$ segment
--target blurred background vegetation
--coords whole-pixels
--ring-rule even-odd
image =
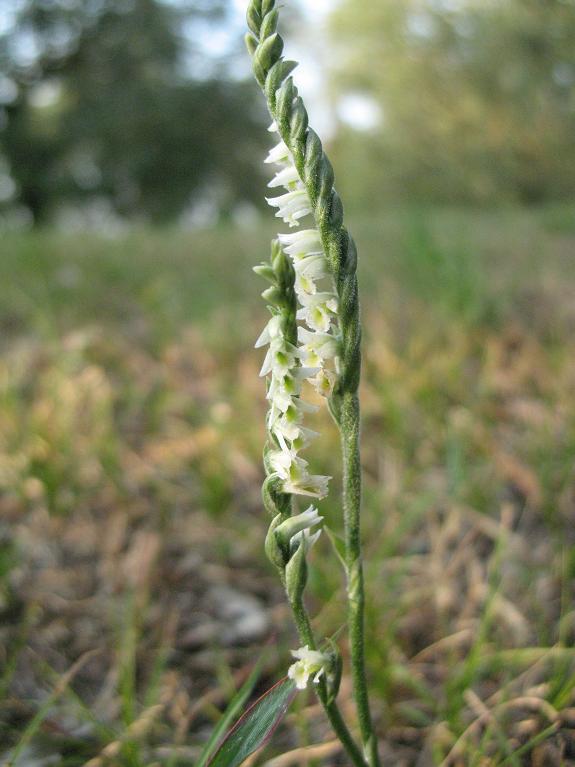
[[[268,119],[242,47],[244,3],[240,0],[4,0],[0,14],[0,762],[21,767],[188,767],[260,655],[264,658],[252,698],[283,675],[296,639],[277,578],[263,555],[264,520],[260,497],[265,409],[260,354],[251,348],[267,317],[251,266],[265,258],[277,225],[264,203]],[[364,326],[363,426],[364,510],[368,593],[368,663],[385,762],[396,767],[569,767],[575,764],[575,10],[572,0],[294,0],[281,9],[288,55],[303,61],[295,75],[333,160],[350,227],[358,242]],[[287,751],[274,767],[345,763],[313,698],[302,695],[258,763]],[[341,581],[325,538],[314,550],[309,597],[319,636],[341,631]],[[324,411],[314,426],[323,433],[309,453],[315,471],[336,477],[322,510],[333,530],[341,525],[337,499],[337,432]],[[344,678],[344,715],[354,721]]]
[[[22,0],[4,6],[0,20],[0,152],[1,156],[0,199],[6,217],[12,211],[37,224],[50,222],[67,210],[101,210],[135,221],[167,222],[209,208],[220,219],[247,205],[261,207],[261,159],[265,113],[242,56],[238,6],[222,0],[79,0]],[[447,0],[381,0],[366,5],[358,0],[341,0],[326,17],[319,41],[331,51],[325,59],[323,107],[329,115],[331,143],[343,193],[355,208],[367,212],[392,201],[495,205],[512,202],[529,204],[572,199],[575,193],[575,16],[571,0],[506,0],[500,3]]]

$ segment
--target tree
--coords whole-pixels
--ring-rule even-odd
[[[344,127],[337,148],[343,161],[351,153],[349,164],[362,164],[370,176],[367,185],[371,196],[375,185],[412,198],[483,201],[504,198],[528,202],[575,195],[575,6],[571,0],[383,0],[367,4],[359,0],[344,0],[332,20],[332,35],[338,47],[333,82],[334,93],[359,92],[367,95],[382,107],[383,121],[379,130],[362,140]]]
[[[240,199],[258,201],[258,173],[255,158],[261,155],[260,138],[264,116],[251,83],[238,82],[225,64],[215,71],[198,70],[198,58],[190,44],[190,25],[204,24],[203,33],[208,34],[212,23],[226,24],[226,2],[191,2],[171,5],[154,0],[27,0],[13,16],[13,25],[0,41],[0,72],[7,87],[0,133],[0,152],[4,154],[16,186],[18,200],[30,210],[36,223],[44,223],[61,204],[103,198],[122,216],[167,221],[184,210],[208,191],[224,211]]]

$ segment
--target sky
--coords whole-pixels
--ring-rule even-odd
[[[284,36],[284,54],[286,58],[298,61],[299,65],[294,76],[296,83],[309,111],[314,127],[323,135],[329,134],[330,125],[333,121],[330,116],[328,106],[322,96],[326,68],[321,59],[321,45],[318,45],[326,17],[338,0],[313,0],[313,11],[310,4],[301,0],[280,0],[278,7],[298,5],[308,19],[305,30],[298,31],[297,41],[288,36]],[[209,36],[202,39],[202,46],[206,53],[215,56],[223,55],[241,39],[247,30],[245,17],[248,0],[231,0],[232,12],[230,23],[216,28],[211,27]],[[246,71],[239,73],[248,75],[250,71],[248,58],[246,53],[245,62]]]
[[[299,2],[299,5],[303,8],[306,13],[313,14],[320,13],[318,14],[323,15],[331,10],[335,4],[335,0],[313,0],[313,12],[311,9],[311,4]],[[233,0],[234,9],[235,7],[239,13],[244,19],[247,0]]]
[[[338,0],[313,0],[306,2],[295,0],[309,20],[307,28],[301,31],[296,40],[284,37],[286,58],[298,61],[299,65],[293,76],[310,114],[311,122],[320,135],[328,138],[333,131],[334,123],[333,106],[323,95],[327,65],[322,54],[326,47],[322,43],[322,36],[328,14],[336,7]],[[374,104],[360,94],[350,94],[343,98],[335,110],[337,117],[349,121],[355,128],[368,130],[374,127],[380,120],[380,115]],[[248,0],[233,0],[234,16],[234,27],[245,30],[245,13]],[[278,6],[289,4],[286,0]]]

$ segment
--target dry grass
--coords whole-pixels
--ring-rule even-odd
[[[265,529],[259,497],[264,406],[257,354],[249,347],[263,316],[258,304],[247,303],[239,329],[232,308],[217,307],[217,282],[213,308],[187,323],[180,317],[158,331],[169,310],[169,294],[127,317],[81,316],[72,302],[52,311],[48,334],[41,331],[41,306],[30,313],[38,322],[19,320],[6,339],[0,365],[0,756],[19,765],[182,765],[192,763],[222,709],[267,644],[268,652],[258,690],[277,679],[285,667],[294,632],[278,585],[260,550]],[[575,638],[573,528],[575,513],[575,347],[566,284],[553,277],[519,290],[508,306],[462,318],[448,300],[438,311],[417,290],[398,293],[384,279],[367,291],[364,402],[365,534],[370,602],[368,658],[383,754],[393,766],[575,765]],[[265,756],[271,765],[344,764],[317,704],[301,696]],[[309,600],[320,632],[330,634],[341,629],[341,580],[325,539],[315,553]],[[336,434],[327,418],[321,423],[326,435],[313,454],[318,471],[337,474]],[[330,527],[339,527],[335,487],[325,509]]]

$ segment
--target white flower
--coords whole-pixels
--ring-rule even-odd
[[[309,229],[286,234],[278,233],[278,239],[284,247],[286,253],[295,258],[307,255],[316,254],[323,254],[323,247],[318,229]]]
[[[283,485],[283,490],[285,493],[313,497],[320,499],[325,497],[328,492],[328,485],[330,477],[322,475],[310,475],[307,469],[308,462],[296,456],[291,462],[288,473],[288,477],[284,478]]]
[[[291,398],[299,394],[301,387],[301,383],[299,377],[293,375],[299,368],[291,368],[284,376],[276,375],[271,379],[266,396],[269,401],[276,404],[284,412],[291,403]],[[279,403],[286,403],[286,407],[281,407]]]
[[[330,370],[324,369],[320,370],[314,378],[310,379],[310,381],[317,393],[324,397],[328,397],[332,394],[336,379],[336,375]]]
[[[328,660],[327,656],[319,651],[309,649],[307,645],[292,652],[292,655],[297,661],[291,665],[288,671],[288,677],[294,681],[297,688],[301,690],[306,689],[309,680],[313,675],[313,681],[316,685],[324,672],[325,674],[325,665]]]
[[[281,336],[281,317],[279,314],[273,316],[269,321],[254,345],[255,349],[271,343],[274,340]]]
[[[322,530],[321,529],[313,533],[306,529],[294,535],[291,540],[290,545],[294,552],[300,544],[304,546],[304,553],[309,552],[321,535]]]
[[[277,450],[270,452],[269,457],[270,464],[274,470],[281,479],[288,480],[290,476],[291,468],[294,462],[301,459],[298,460],[294,450],[287,449]]]
[[[272,403],[272,407],[277,408],[280,412],[284,413],[292,403],[292,398],[300,395],[302,380],[312,380],[315,375],[319,372],[319,368],[297,367],[293,367],[283,376],[277,375],[273,377],[269,385],[266,397]],[[308,412],[315,412],[309,409],[312,406],[308,406]]]
[[[270,150],[264,162],[264,163],[268,164],[272,163],[277,164],[288,164],[293,165],[293,157],[287,145],[282,140],[274,147]]]
[[[303,538],[302,533],[308,533],[305,545],[310,547],[314,544],[308,542],[314,537],[314,543],[318,536],[317,532],[312,536],[309,535],[310,529],[322,522],[323,517],[319,516],[318,511],[312,504],[304,512],[290,517],[278,525],[275,531],[276,536],[288,543],[295,538],[300,542]]]
[[[317,291],[317,287],[315,281],[330,276],[329,269],[326,258],[322,254],[311,254],[294,260],[293,264],[296,273],[295,290],[299,297],[303,294],[314,295]]]
[[[294,397],[287,403],[287,407],[283,409],[284,401],[278,393],[276,404],[276,397],[272,401],[272,406],[268,414],[268,427],[270,431],[276,431],[287,439],[294,440],[301,437],[301,425],[303,421],[304,413],[316,412],[319,407],[306,402],[299,397]]]
[[[278,211],[275,216],[281,218],[292,227],[298,226],[298,220],[312,212],[311,204],[307,192],[303,189],[297,189],[275,198],[266,198],[269,205],[278,208]]]
[[[304,293],[298,297],[303,307],[296,314],[298,320],[304,320],[311,329],[321,332],[326,333],[330,330],[332,319],[337,314],[338,306],[337,296],[333,293],[329,292],[321,292],[323,293],[308,294]]]
[[[286,341],[281,336],[271,341],[259,375],[264,376],[271,372],[273,376],[282,377],[286,375],[295,365],[295,360],[298,352],[296,348]]]
[[[289,165],[278,172],[272,180],[268,183],[268,187],[271,188],[283,186],[291,190],[295,189],[294,185],[297,185],[299,188],[303,188],[302,183],[299,178],[299,175],[295,166]]]
[[[271,451],[269,455],[269,461],[276,474],[283,480],[282,489],[287,494],[294,494],[320,498],[326,497],[328,490],[328,484],[330,477],[319,475],[310,475],[307,470],[308,462],[298,457],[294,449],[289,449],[286,445],[285,449]]]
[[[298,330],[298,339],[301,345],[298,350],[298,354],[300,359],[304,360],[307,366],[318,367],[322,367],[323,360],[337,356],[339,349],[338,341],[333,335],[326,333],[312,332],[300,327]]]
[[[317,412],[318,408],[317,406],[307,402],[298,396],[293,396],[284,411],[277,405],[277,411],[283,414],[287,422],[294,424],[299,424],[302,422],[304,414]],[[270,424],[276,419],[270,415]],[[271,402],[275,405],[275,395]],[[278,392],[278,399],[283,403]]]
[[[284,413],[289,409],[292,404],[292,399],[293,395],[284,387],[280,385],[276,386],[273,386],[276,383],[277,379],[272,380],[273,393],[271,386],[267,396],[271,403],[271,412],[275,413]]]
[[[299,451],[305,448],[309,445],[312,440],[319,436],[319,433],[309,429],[300,426],[298,435],[291,440],[293,450]]]
[[[305,428],[301,423],[294,423],[284,416],[277,417],[270,429],[274,434],[282,447],[286,440],[290,440],[295,451],[299,451],[308,446],[311,441],[318,436],[318,433],[310,429]]]

